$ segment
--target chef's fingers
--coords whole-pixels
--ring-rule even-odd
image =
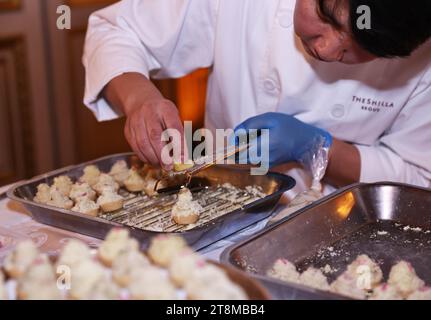
[[[142,154],[137,144],[137,139],[131,126],[130,121],[131,123],[130,118],[127,118],[126,123],[124,129],[124,134],[129,144],[132,149],[141,160],[145,163],[149,163],[148,159],[146,158],[144,154]]]
[[[175,112],[169,112],[164,114],[164,121],[165,127],[179,133],[180,137],[179,142],[178,139],[172,139],[172,143],[174,150],[180,150],[180,159],[174,159],[175,161],[186,162],[186,160],[189,160],[189,152],[185,138],[184,129],[179,113],[176,108]]]
[[[172,170],[172,162],[170,158],[162,155],[163,150],[167,143],[167,141],[163,141],[162,136],[165,130],[163,121],[162,116],[157,113],[147,119],[147,124],[146,126],[147,134],[149,138],[149,142],[156,157],[159,164],[166,170]]]
[[[132,129],[136,138],[136,142],[141,154],[147,159],[147,163],[156,166],[160,163],[153,148],[149,137],[147,131],[145,117],[139,116],[135,116],[132,120]]]

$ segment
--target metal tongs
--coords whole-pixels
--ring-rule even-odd
[[[238,154],[243,151],[248,149],[252,143],[243,143],[238,145],[233,146],[229,146],[223,149],[216,151],[212,154],[199,158],[194,162],[192,166],[184,170],[179,171],[165,172],[163,176],[158,180],[155,186],[155,190],[160,194],[169,193],[173,193],[177,192],[183,188],[189,186],[191,182],[193,177],[200,172],[209,168],[215,165],[223,162],[227,159]],[[171,179],[174,180],[178,178],[183,178],[184,183],[173,186],[167,188],[157,189],[160,182],[166,179],[169,180]]]

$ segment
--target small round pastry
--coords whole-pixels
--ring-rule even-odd
[[[127,163],[123,160],[118,160],[112,167],[109,173],[121,187],[122,186],[124,185],[124,181],[129,177],[129,169]]]
[[[281,280],[282,281],[289,282],[298,283],[300,275],[295,266],[295,265],[290,262],[286,259],[278,259],[273,266],[268,272],[267,275],[270,277]]]
[[[92,187],[93,186],[98,182],[100,174],[101,174],[100,170],[94,165],[89,165],[84,168],[84,174],[79,179],[80,182],[87,183]]]
[[[86,260],[91,259],[91,253],[90,249],[86,244],[79,240],[71,239],[66,244],[62,249],[58,260],[56,264],[58,266],[67,266],[71,268],[75,266],[81,262]]]
[[[137,250],[122,251],[115,259],[112,266],[112,276],[114,281],[121,287],[126,287],[130,284],[131,280],[132,273],[137,269],[142,269],[150,265],[149,259],[143,254]]]
[[[322,272],[321,270],[311,267],[304,272],[300,275],[299,279],[299,283],[300,283],[306,286],[325,291],[328,291],[330,286],[326,277]]]
[[[99,179],[97,183],[93,186],[93,189],[100,195],[104,193],[105,192],[118,192],[119,188],[119,185],[112,176],[108,175],[109,174],[102,173],[99,177]]]
[[[192,194],[188,188],[183,188],[178,195],[178,200],[172,208],[171,216],[174,221],[178,224],[183,225],[187,225],[196,223],[199,219],[200,213],[203,209],[197,201],[193,201],[193,197]]]
[[[51,186],[50,191],[51,196],[51,200],[47,203],[48,205],[63,209],[70,210],[74,205],[73,201],[67,196],[64,195],[57,187],[53,186]]]
[[[120,254],[124,252],[135,251],[139,251],[139,243],[134,239],[130,238],[128,230],[115,228],[110,231],[107,236],[104,242],[103,241],[98,251],[98,255],[100,259],[106,266],[111,267],[114,261]]]
[[[351,298],[361,300],[365,299],[367,296],[367,291],[363,289],[361,283],[358,283],[358,279],[349,272],[344,272],[331,284],[330,288],[330,292],[338,294]]]
[[[132,279],[128,287],[132,299],[137,300],[173,300],[177,299],[176,289],[173,285],[169,280],[167,276],[163,270],[152,266],[147,267],[133,270]]]
[[[5,286],[5,282],[3,273],[2,273],[0,269],[0,300],[7,300],[8,298],[7,291]]]
[[[108,281],[103,281],[95,284],[95,285],[92,290],[86,298],[85,296],[85,300],[120,300],[121,296],[121,289],[114,283],[108,279],[106,280]]]
[[[178,254],[173,258],[171,263],[169,267],[169,271],[171,279],[176,286],[180,287],[184,286],[186,282],[190,280],[193,276],[193,272],[190,271],[199,268],[203,268],[206,264],[205,260],[191,249],[187,248]]]
[[[55,272],[53,267],[46,255],[41,254],[33,261],[21,278],[18,279],[17,292],[18,298],[22,300],[58,300],[62,298],[60,290],[57,288]]]
[[[92,189],[88,183],[77,183],[72,186],[69,196],[73,201],[78,202],[80,199],[85,198],[91,200],[96,200],[96,192]]]
[[[410,300],[431,300],[431,288],[429,287],[423,287],[419,289],[410,294],[407,299]]]
[[[203,266],[197,266],[194,270],[192,277],[185,282],[185,290],[188,298],[192,300],[245,300],[247,297],[243,290],[229,279],[225,272],[214,265],[207,264]]]
[[[131,192],[139,192],[143,191],[146,185],[145,181],[137,169],[133,168],[131,169],[130,169],[128,178],[124,181],[124,184],[127,190]]]
[[[100,206],[97,204],[92,200],[85,198],[80,198],[73,208],[71,209],[72,211],[80,213],[94,217],[98,217],[99,213]]]
[[[49,188],[48,184],[42,183],[44,184],[39,184],[37,187],[37,191],[36,195],[33,200],[34,201],[38,203],[45,204],[47,204],[51,199],[50,186]]]
[[[394,286],[403,297],[406,298],[415,291],[424,286],[424,281],[417,276],[415,271],[411,264],[405,261],[400,261],[395,265],[391,268],[388,280],[388,284]]]
[[[117,193],[116,192],[105,189],[103,194],[98,198],[97,203],[105,213],[107,213],[115,211],[123,208],[124,200],[124,198]]]
[[[65,196],[69,196],[73,183],[71,179],[67,176],[60,176],[54,178],[53,186],[54,186]]]
[[[187,247],[187,243],[182,238],[177,236],[159,235],[151,240],[150,246],[148,250],[148,255],[153,262],[158,265],[164,267],[168,267],[175,256],[181,252]]]
[[[378,264],[366,255],[360,255],[348,266],[347,271],[349,273],[360,282],[362,283],[364,287],[363,289],[368,291],[372,290],[372,288],[376,286],[382,281],[383,277],[383,273]]]
[[[369,299],[372,300],[402,300],[403,298],[398,292],[396,288],[393,286],[386,283],[383,283],[373,289],[373,292]]]
[[[157,190],[155,189],[157,184],[157,180],[151,177],[146,177],[144,181],[143,191],[147,196],[152,197],[158,194]],[[162,181],[161,180],[158,186],[157,185],[158,189],[165,187],[161,184],[165,183]]]
[[[99,284],[103,282],[109,282],[107,271],[98,263],[91,259],[87,259],[75,265],[71,269],[71,286],[69,294],[72,299],[81,300],[86,300],[91,298]]]
[[[4,263],[4,268],[6,272],[9,276],[13,278],[17,278],[21,277],[36,258],[38,257],[39,253],[38,249],[34,243],[30,240],[26,240],[19,243],[13,251],[5,258]]]

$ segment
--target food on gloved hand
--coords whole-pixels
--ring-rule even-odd
[[[192,224],[196,223],[199,219],[200,213],[203,209],[201,205],[197,201],[193,201],[193,196],[191,192],[188,188],[183,188],[178,194],[178,199],[176,203],[172,208],[171,216],[174,221],[178,224],[183,225]]]

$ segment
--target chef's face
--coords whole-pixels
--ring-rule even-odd
[[[305,50],[313,57],[319,60],[327,62],[341,62],[347,64],[355,64],[370,61],[377,58],[361,48],[353,39],[349,31],[349,5],[347,0],[338,1],[336,9],[333,16],[340,26],[340,29],[324,21],[318,14],[318,0],[297,0],[296,4],[294,21],[296,34],[301,40]],[[325,5],[333,9],[333,5],[336,0],[326,0]]]

